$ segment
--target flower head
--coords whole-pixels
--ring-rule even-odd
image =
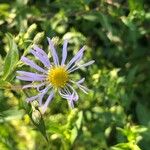
[[[82,47],[72,59],[66,65],[67,52],[67,48],[68,42],[66,39],[64,42],[62,52],[62,58],[61,62],[60,62],[56,51],[53,43],[49,37],[48,40],[51,54],[53,58],[53,62],[50,62],[50,61],[47,54],[40,48],[38,46],[34,46],[30,51],[30,53],[40,60],[44,67],[41,67],[31,60],[24,56],[21,57],[21,61],[32,68],[34,68],[38,73],[29,72],[25,71],[17,71],[18,75],[17,78],[24,81],[28,81],[32,83],[23,86],[23,89],[28,88],[36,88],[39,93],[36,95],[27,99],[28,102],[33,102],[31,101],[37,100],[38,101],[41,108],[43,114],[46,110],[49,104],[53,98],[56,92],[58,92],[61,97],[67,100],[70,107],[73,108],[74,106],[74,102],[78,100],[78,95],[72,84],[74,84],[81,90],[85,93],[87,94],[88,93],[88,89],[84,86],[81,84],[84,82],[85,78],[80,79],[82,80],[77,81],[73,81],[71,77],[70,76],[71,73],[83,67],[85,67],[90,65],[95,62],[92,60],[84,64],[79,64],[79,63],[83,56],[83,53],[86,47]],[[47,95],[48,95],[46,100],[44,104],[43,103],[43,97]]]

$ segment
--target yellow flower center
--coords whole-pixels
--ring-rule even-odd
[[[48,75],[48,80],[52,85],[53,86],[56,88],[63,88],[65,86],[69,79],[69,75],[67,71],[64,67],[60,66],[56,66],[58,67],[54,67],[49,70]]]

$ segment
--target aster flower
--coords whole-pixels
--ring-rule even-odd
[[[31,102],[35,100],[37,100],[41,109],[41,110],[43,114],[46,110],[49,104],[53,98],[56,92],[58,92],[61,97],[67,100],[70,107],[73,108],[74,106],[74,102],[76,102],[79,98],[78,94],[72,85],[76,85],[80,90],[87,94],[88,93],[88,89],[84,86],[81,84],[84,82],[85,78],[83,78],[78,81],[73,81],[70,76],[70,74],[79,69],[90,65],[94,63],[94,59],[84,64],[79,64],[79,63],[83,56],[83,53],[86,47],[82,47],[70,61],[66,65],[67,52],[67,48],[68,42],[66,39],[64,42],[62,52],[62,58],[61,62],[60,62],[56,51],[53,43],[50,38],[47,38],[48,40],[49,45],[51,54],[54,62],[50,62],[50,61],[47,54],[42,49],[35,45],[30,51],[30,53],[40,60],[44,67],[41,67],[31,60],[24,56],[21,57],[21,61],[32,68],[39,72],[37,73],[30,72],[24,71],[17,71],[18,75],[17,78],[24,81],[29,81],[32,83],[23,86],[23,89],[30,88],[36,88],[38,92],[38,94],[34,96],[27,98],[27,102]],[[43,102],[43,98],[47,95],[48,95],[46,100],[47,101]]]

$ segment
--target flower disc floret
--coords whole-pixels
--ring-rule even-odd
[[[61,88],[65,87],[65,86],[69,79],[69,75],[66,69],[64,68],[66,67],[58,66],[57,67],[53,67],[49,70],[48,75],[48,80],[53,87],[57,88]]]

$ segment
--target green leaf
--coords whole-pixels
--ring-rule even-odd
[[[2,79],[3,77],[3,80],[7,80],[7,78],[13,71],[15,67],[17,62],[18,62],[19,58],[18,49],[13,37],[11,34],[6,34],[6,39],[7,37],[9,47],[9,51],[6,56],[4,66],[3,75]]]
[[[150,124],[150,115],[149,117],[150,112],[149,108],[147,106],[140,103],[138,103],[136,107],[136,111],[138,119],[141,124],[146,125]],[[144,118],[143,116],[144,114]]]
[[[135,67],[131,69],[127,77],[128,84],[131,85],[133,84],[131,83],[133,83],[136,76],[136,74],[139,68],[137,67],[139,66],[135,66]]]
[[[44,120],[42,117],[42,115],[40,121],[38,124],[32,120],[34,124],[44,137],[48,143],[48,140],[49,142],[48,137],[46,132],[46,128]]]
[[[97,21],[99,19],[97,15],[90,13],[92,14],[87,14],[83,15],[83,18],[89,21]]]
[[[18,110],[16,107],[15,109],[11,109],[4,111],[0,112],[0,123],[6,122],[9,121],[16,119],[21,119],[24,113],[22,110]]]
[[[78,114],[78,117],[75,123],[75,125],[73,129],[71,131],[71,140],[70,138],[72,145],[75,140],[78,134],[79,129],[80,129],[83,116],[83,112],[81,110]]]
[[[0,89],[6,89],[11,88],[11,84],[10,83],[6,81],[0,80]]]
[[[130,150],[129,143],[120,143],[112,147],[112,150]]]
[[[139,11],[143,9],[143,0],[128,0],[130,11],[139,10]]]
[[[48,132],[55,133],[60,134],[58,135],[64,136],[63,133],[63,126],[61,126],[57,123],[51,122],[50,123],[48,126]]]

